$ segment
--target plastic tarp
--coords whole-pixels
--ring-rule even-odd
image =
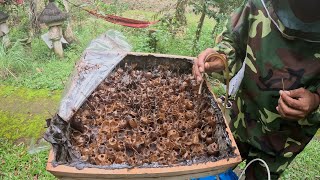
[[[80,60],[76,65],[75,70],[69,81],[69,85],[66,89],[64,97],[61,102],[59,107],[58,114],[63,120],[68,121],[81,106],[87,98],[108,75],[115,67],[127,54],[131,49],[131,47],[128,43],[125,38],[120,32],[112,30],[107,31],[107,32],[91,42],[87,49],[84,52]]]

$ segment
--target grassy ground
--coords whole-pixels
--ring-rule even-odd
[[[283,174],[281,179],[286,179],[290,180],[299,179],[320,179],[320,156],[318,156],[318,155],[320,148],[320,141],[318,140],[312,140],[308,145],[301,154],[300,153],[289,167]]]
[[[80,58],[81,54],[90,41],[102,33],[110,29],[115,29],[124,33],[130,43],[133,47],[133,51],[144,52],[154,52],[149,43],[148,29],[133,29],[122,27],[89,17],[84,13],[78,13],[75,18],[74,30],[79,42],[68,47],[65,51],[65,57],[62,59],[57,59],[49,50],[41,39],[37,39],[33,40],[31,46],[24,46],[19,43],[15,43],[11,49],[0,48],[0,138],[0,179],[54,179],[53,176],[45,171],[45,163],[47,159],[48,152],[46,151],[34,154],[29,154],[31,139],[36,140],[41,137],[45,129],[45,119],[50,117],[56,110],[57,105],[61,97],[62,91],[74,66],[75,62]],[[179,30],[175,36],[168,32],[164,25],[159,23],[151,28],[157,30],[154,36],[157,41],[157,47],[155,52],[162,53],[184,55],[190,56],[196,27],[196,23],[200,16],[188,14],[188,27]],[[283,177],[285,179],[312,177],[317,177],[319,168],[317,154],[320,149],[320,142],[315,140],[310,143],[306,149],[294,162],[286,172]],[[201,39],[200,39],[198,52],[213,45],[211,33],[215,23],[214,20],[206,19]],[[139,11],[127,11],[122,14],[130,17],[140,19],[151,20],[154,13]],[[17,28],[12,28],[10,37],[13,41],[23,37],[21,29]],[[300,173],[299,169],[303,170],[308,169],[308,173]]]
[[[0,138],[0,179],[7,180],[15,180],[13,179],[19,180],[26,179],[24,180],[35,179],[41,179],[46,180],[55,179],[54,176],[45,170],[46,161],[47,161],[48,152],[46,151],[34,154],[29,154],[28,151],[27,146],[22,143],[17,145],[13,144],[6,140]]]
[[[65,50],[65,57],[60,60],[55,57],[46,46],[44,42],[40,39],[34,39],[30,48],[25,50],[21,44],[17,43],[9,50],[0,52],[0,84],[26,87],[34,89],[48,89],[52,90],[63,89],[65,83],[72,70],[74,64],[80,57],[90,41],[110,29],[115,29],[121,31],[128,39],[128,41],[133,47],[132,51],[143,52],[153,52],[153,50],[149,45],[148,29],[134,29],[123,27],[109,23],[99,19],[90,18],[75,27],[75,33],[79,40],[78,44],[73,44]],[[157,44],[156,53],[174,54],[191,56],[193,40],[196,29],[196,23],[199,17],[190,14],[188,17],[189,26],[183,29],[175,36],[169,33],[160,23],[151,28],[157,30],[154,36],[157,40]],[[208,47],[212,46],[213,42],[210,35],[215,23],[213,19],[206,19],[199,45],[199,49],[196,53]],[[152,13],[137,11],[129,11],[124,14],[130,14],[131,17],[139,17],[139,19],[151,19]],[[1,71],[7,66],[15,76],[7,75],[6,78],[1,78]],[[16,36],[14,34],[10,36]]]

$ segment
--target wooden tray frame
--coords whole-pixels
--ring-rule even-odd
[[[215,162],[211,162],[203,163],[187,166],[179,166],[160,168],[143,168],[123,169],[109,170],[94,168],[84,168],[83,170],[79,170],[74,167],[64,165],[60,165],[56,167],[53,167],[51,162],[53,161],[54,157],[53,151],[50,151],[47,163],[46,169],[55,176],[60,179],[68,180],[71,179],[81,180],[86,179],[125,179],[136,180],[140,179],[147,180],[156,179],[177,180],[188,179],[202,177],[211,175],[215,175],[223,172],[229,169],[234,167],[242,161],[239,151],[229,127],[227,122],[225,116],[223,116],[226,126],[226,131],[232,143],[232,146],[235,147],[234,154],[235,152],[236,157],[227,159],[223,159]],[[181,59],[194,60],[194,58],[192,57],[169,55],[159,54],[143,53],[139,53],[131,52],[127,55],[133,56],[142,57],[164,58]],[[216,98],[210,87],[209,89],[216,101]]]

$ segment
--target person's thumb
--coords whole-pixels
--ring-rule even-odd
[[[223,60],[219,59],[216,59],[212,61],[207,61],[205,64],[205,71],[208,72],[218,72],[224,70],[225,66]]]

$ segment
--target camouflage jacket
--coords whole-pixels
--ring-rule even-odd
[[[280,156],[290,158],[302,151],[305,146],[312,138],[320,126],[320,113],[319,109],[297,122],[288,121],[280,117],[276,109],[279,97],[279,92],[284,86],[285,90],[292,90],[302,87],[314,92],[320,93],[320,43],[317,34],[300,33],[296,33],[292,30],[286,28],[274,12],[270,1],[265,0],[265,4],[260,0],[247,0],[232,16],[227,29],[221,36],[219,43],[215,48],[216,51],[226,54],[228,58],[229,68],[232,75],[239,71],[243,64],[246,63],[245,75],[236,99],[236,106],[233,107],[231,114],[232,119],[231,126],[234,136],[242,142],[246,142],[266,153],[273,156]]]

